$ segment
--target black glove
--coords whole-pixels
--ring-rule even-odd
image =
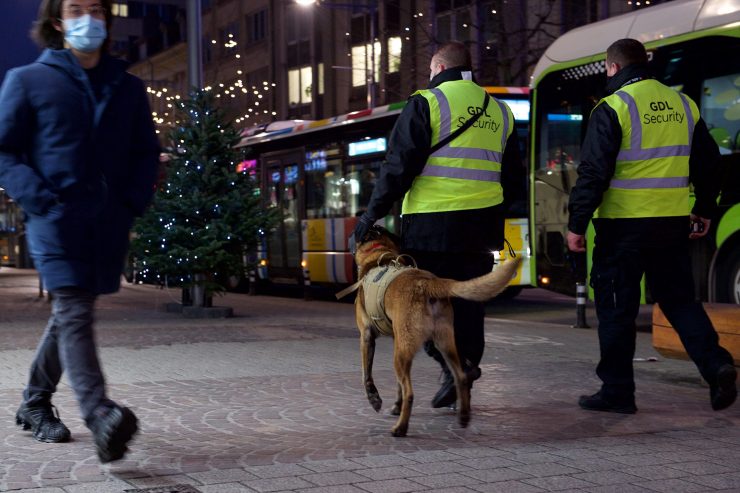
[[[356,251],[357,244],[361,243],[363,239],[375,221],[365,214],[363,214],[359,219],[355,228],[350,235],[348,239],[348,244],[350,253],[354,255]]]

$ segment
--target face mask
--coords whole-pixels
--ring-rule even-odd
[[[91,17],[91,15],[87,14],[78,18],[64,19],[63,22],[65,41],[73,48],[81,52],[94,52],[102,45],[107,36],[105,21]]]

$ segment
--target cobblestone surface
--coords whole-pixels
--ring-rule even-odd
[[[424,354],[414,360],[413,380],[416,402],[407,439],[395,439],[388,433],[396,418],[387,414],[397,388],[391,364],[392,339],[380,339],[373,372],[385,406],[375,414],[363,394],[359,364],[359,348],[351,304],[229,294],[216,303],[234,307],[237,316],[227,320],[190,320],[158,309],[177,294],[149,286],[125,286],[121,293],[99,300],[98,339],[111,397],[135,409],[142,428],[125,460],[104,467],[98,463],[90,434],[82,424],[70,389],[62,383],[54,401],[74,438],[68,444],[41,444],[16,427],[13,420],[34,348],[48,316],[49,305],[37,296],[38,283],[33,273],[3,268],[0,272],[0,490],[42,493],[119,493],[129,489],[186,484],[203,493],[305,492],[332,493],[431,491],[447,492],[636,491],[740,491],[740,405],[719,413],[710,411],[707,388],[690,362],[666,360],[636,364],[638,414],[631,416],[584,412],[574,404],[581,393],[593,392],[599,386],[593,372],[598,350],[595,331],[526,320],[488,319],[482,378],[473,387],[473,418],[469,429],[460,429],[451,410],[434,410],[427,405],[437,388],[438,369]],[[638,335],[638,357],[654,356],[648,333]]]

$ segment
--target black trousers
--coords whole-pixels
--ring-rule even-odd
[[[459,299],[453,299],[455,343],[463,368],[470,369],[478,367],[483,355],[485,343],[484,336],[484,323],[485,311],[483,303]],[[468,280],[489,273],[493,267],[493,257],[489,254],[427,252],[410,250],[405,252],[415,259],[419,268],[431,272],[439,277],[460,280]],[[443,358],[436,349],[427,348],[427,352],[439,362],[443,364]]]
[[[633,399],[635,388],[633,370],[633,359],[635,351],[636,329],[635,321],[640,303],[640,282],[644,273],[652,296],[677,332],[688,354],[698,368],[703,378],[711,385],[715,384],[717,371],[721,365],[734,362],[731,355],[719,345],[718,336],[700,302],[695,299],[688,240],[666,248],[627,245],[612,241],[600,241],[597,232],[591,275],[591,285],[594,289],[596,310],[599,322],[600,360],[596,372],[603,383],[601,392],[608,398],[619,401]]]
[[[83,419],[89,423],[95,410],[100,406],[110,407],[113,403],[107,398],[104,377],[99,361],[94,337],[93,322],[94,307],[96,296],[86,291],[76,288],[60,288],[52,292],[52,313],[31,365],[28,384],[24,391],[24,401],[30,405],[47,405],[58,387],[63,372],[67,373],[69,382],[77,398]]]

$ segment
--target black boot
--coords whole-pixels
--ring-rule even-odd
[[[455,405],[457,399],[456,388],[453,375],[445,363],[442,369],[443,373],[442,385],[432,400],[432,408],[438,408],[447,407]],[[468,387],[472,389],[473,383],[475,380],[479,379],[481,375],[481,371],[479,367],[471,368],[462,368],[466,375],[467,383]]]
[[[442,369],[441,382],[441,387],[432,399],[431,403],[433,408],[438,408],[447,407],[455,404],[457,398],[454,378],[446,364],[443,356],[430,339],[423,346],[426,353],[439,363]]]
[[[138,420],[132,411],[125,407],[114,406],[102,409],[92,418],[88,425],[93,434],[99,458],[102,463],[120,460],[128,450],[127,444],[138,430]]]
[[[590,396],[585,395],[581,396],[578,402],[579,406],[583,409],[597,411],[601,411],[628,414],[635,414],[637,410],[634,400],[634,398],[630,399],[629,398],[619,399],[604,396],[600,390],[599,392]]]
[[[736,386],[737,372],[732,364],[725,364],[718,370],[716,383],[710,386],[711,407],[716,411],[724,409],[728,407],[734,403],[737,397],[737,390]]]
[[[456,388],[453,375],[446,364],[442,363],[442,383],[440,388],[432,399],[431,403],[433,408],[439,408],[448,407],[456,403],[457,397]]]
[[[71,435],[69,429],[60,421],[56,408],[49,403],[29,405],[25,404],[21,405],[16,414],[16,424],[20,426],[25,430],[32,430],[32,434],[33,438],[41,442],[52,443],[59,443],[69,441]]]

